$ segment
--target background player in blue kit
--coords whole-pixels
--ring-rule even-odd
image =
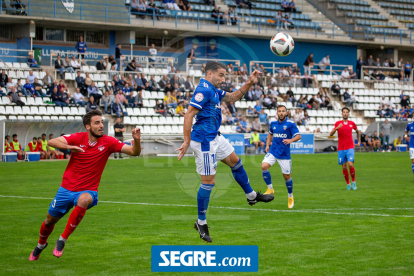
[[[412,136],[414,137],[414,122],[412,122],[408,124],[405,130],[405,135],[404,137],[409,144],[409,148],[410,158],[412,161],[412,170],[414,174],[414,139],[411,139],[411,135]]]
[[[263,178],[268,187],[265,194],[274,194],[274,191],[270,174],[269,169],[277,161],[281,169],[286,185],[288,192],[288,208],[293,208],[294,204],[293,191],[293,181],[291,177],[291,166],[290,147],[290,143],[300,140],[301,136],[295,123],[287,118],[287,110],[285,106],[279,105],[277,108],[277,112],[278,120],[270,124],[269,133],[267,139],[266,148],[265,152],[267,153],[264,158],[262,164],[262,170]]]
[[[232,93],[217,89],[225,81],[226,71],[225,65],[220,62],[212,61],[205,66],[206,77],[201,80],[195,91],[184,119],[184,143],[175,151],[179,151],[178,160],[181,160],[190,146],[194,153],[197,171],[201,176],[201,185],[197,194],[198,210],[198,219],[193,226],[198,230],[200,237],[207,242],[212,242],[208,229],[206,218],[206,214],[209,202],[210,195],[215,183],[215,177],[217,165],[217,161],[221,161],[230,167],[233,175],[235,179],[245,192],[249,204],[253,205],[258,202],[269,202],[273,200],[275,196],[268,194],[261,194],[254,191],[250,185],[249,180],[240,158],[235,154],[233,146],[222,136],[218,132],[222,120],[220,103],[221,101],[234,102],[242,98],[252,85],[257,82],[257,77],[262,73],[256,70],[252,73],[247,82],[239,89]],[[196,116],[196,123],[192,127],[192,121],[194,116]]]

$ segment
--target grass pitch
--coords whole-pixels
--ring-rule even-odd
[[[259,272],[254,275],[414,275],[414,178],[408,153],[357,153],[355,162],[358,191],[347,191],[341,168],[337,163],[337,154],[292,155],[295,206],[293,210],[287,210],[287,191],[277,164],[270,169],[275,190],[275,200],[267,204],[248,205],[244,193],[232,177],[230,171],[224,164],[220,164],[207,216],[214,245],[259,245]],[[0,163],[0,275],[152,275],[150,254],[152,245],[206,245],[192,226],[197,217],[196,194],[200,182],[196,172],[193,158],[185,158],[181,163],[174,158],[138,158],[140,159],[109,160],[101,180],[98,206],[88,210],[82,222],[67,242],[63,256],[57,260],[52,254],[55,242],[64,229],[68,216],[64,217],[56,226],[49,239],[49,245],[37,262],[28,262],[28,256],[37,243],[40,225],[45,218],[50,203],[60,184],[67,162]],[[254,189],[265,191],[266,186],[262,178],[260,165],[263,156],[243,156],[243,163]],[[192,273],[168,273],[168,275],[192,275]],[[206,275],[221,273],[202,273]]]

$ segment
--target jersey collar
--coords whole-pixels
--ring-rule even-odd
[[[280,122],[279,120],[275,121],[279,124],[283,124],[287,122],[288,118],[287,116],[284,121]]]

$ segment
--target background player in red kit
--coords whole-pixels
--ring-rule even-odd
[[[338,163],[342,166],[343,172],[347,185],[347,190],[351,190],[351,185],[349,179],[348,167],[351,175],[352,181],[352,189],[356,190],[357,188],[355,180],[355,169],[353,164],[354,162],[354,142],[352,134],[352,130],[356,131],[358,139],[358,146],[361,142],[361,132],[357,128],[356,124],[352,121],[348,120],[350,110],[345,106],[342,111],[343,120],[336,122],[334,129],[330,132],[330,136],[334,135],[337,130],[338,132]]]
[[[132,134],[134,141],[134,146],[129,146],[110,136],[103,135],[103,124],[102,113],[96,110],[89,112],[83,116],[83,123],[87,131],[59,137],[48,142],[48,146],[65,150],[70,150],[72,153],[70,160],[64,173],[62,183],[55,197],[50,205],[46,220],[42,223],[38,244],[29,256],[29,261],[36,261],[42,251],[48,245],[47,240],[54,228],[54,226],[74,205],[75,207],[71,213],[65,229],[56,244],[53,255],[57,257],[61,257],[67,239],[80,223],[85,214],[86,210],[96,205],[98,201],[98,188],[102,174],[108,159],[112,153],[119,152],[133,156],[139,156],[141,151],[141,146],[140,141],[141,133],[139,128],[133,129]]]

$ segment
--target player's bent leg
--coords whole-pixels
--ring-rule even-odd
[[[263,178],[267,186],[267,190],[266,190],[265,194],[269,194],[273,195],[274,194],[274,190],[272,184],[271,175],[269,171],[271,164],[267,163],[268,162],[263,161],[262,166],[262,172]]]
[[[201,175],[201,184],[197,194],[198,218],[193,227],[199,232],[200,238],[209,243],[211,243],[212,239],[210,236],[207,224],[206,215],[210,198],[211,192],[214,187],[215,183],[215,175]]]
[[[31,253],[29,257],[29,261],[35,261],[39,259],[41,253],[47,246],[48,245],[47,240],[49,236],[52,232],[56,223],[61,219],[59,217],[55,217],[51,216],[48,212],[46,220],[42,223],[39,233],[39,239],[38,244],[35,248]]]
[[[93,198],[91,194],[87,192],[83,192],[77,199],[76,206],[70,215],[66,226],[64,231],[58,240],[55,248],[53,252],[53,255],[58,258],[62,256],[65,243],[69,237],[73,232],[82,220],[85,214],[87,209],[93,202]]]

